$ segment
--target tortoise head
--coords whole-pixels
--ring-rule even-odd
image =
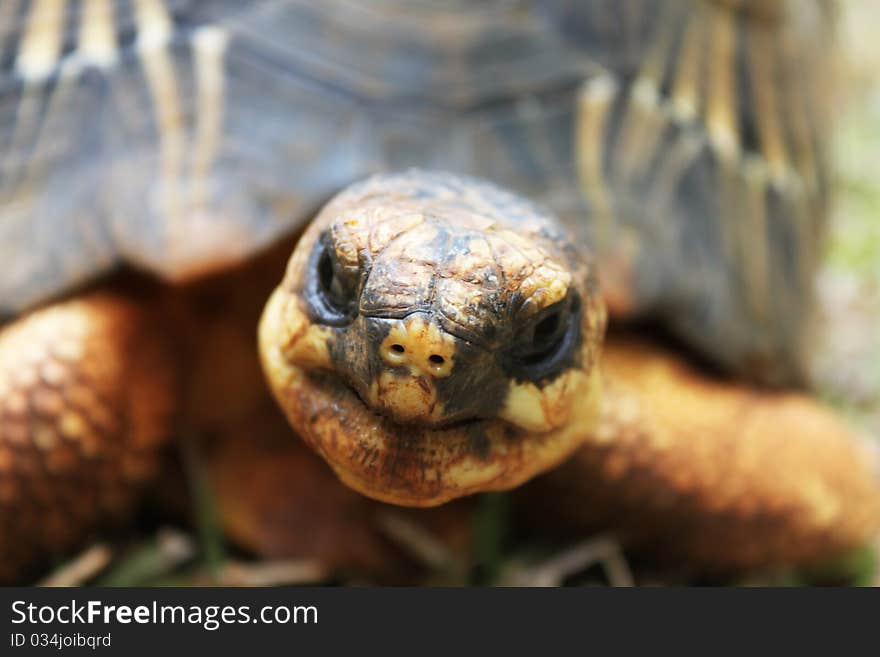
[[[606,318],[588,259],[563,236],[553,219],[534,206],[487,183],[435,173],[411,172],[371,179],[343,191],[321,211],[293,251],[284,279],[268,301],[260,326],[260,353],[270,386],[295,429],[328,461],[343,481],[368,496],[399,504],[431,505],[474,492],[512,487],[561,461],[579,445],[596,419],[599,394],[597,356]]]

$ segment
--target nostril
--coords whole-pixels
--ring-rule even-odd
[[[382,357],[385,362],[393,366],[399,366],[404,364],[408,359],[406,347],[399,343],[394,343],[392,344],[386,344],[383,348]]]
[[[449,375],[451,370],[451,359],[435,353],[428,356],[426,366],[428,371],[432,377],[444,377]]]

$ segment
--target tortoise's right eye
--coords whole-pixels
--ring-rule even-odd
[[[318,241],[309,263],[309,271],[307,277],[306,294],[314,319],[319,322],[336,326],[345,325],[353,319],[357,305],[356,301],[358,277],[357,272],[342,266],[336,259],[329,235],[325,233]]]
[[[565,299],[546,309],[537,317],[520,327],[513,339],[512,344],[503,355],[503,361],[509,374],[518,379],[536,381],[551,379],[559,374],[576,352],[580,341],[580,300],[576,293],[571,293]]]
[[[318,281],[320,290],[328,303],[341,310],[346,306],[348,301],[346,292],[340,275],[337,270],[338,269],[327,249],[323,249],[318,264]]]

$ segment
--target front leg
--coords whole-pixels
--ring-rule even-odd
[[[573,458],[526,489],[520,496],[525,515],[545,528],[589,533],[612,526],[630,546],[712,572],[756,570],[819,562],[868,544],[880,529],[880,487],[875,450],[869,442],[854,434],[833,412],[804,394],[760,389],[710,376],[673,353],[645,339],[611,334],[603,352],[604,399],[600,424]]]
[[[109,293],[95,293],[45,307],[18,319],[0,331],[0,582],[23,581],[39,563],[73,549],[97,526],[122,517],[135,500],[135,492],[157,472],[159,446],[169,436],[174,396],[174,375],[164,341],[159,336],[149,310],[137,303]]]

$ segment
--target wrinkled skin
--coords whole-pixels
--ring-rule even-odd
[[[299,241],[283,281],[269,300],[260,327],[260,348],[268,380],[292,424],[350,486],[374,498],[405,505],[435,505],[472,492],[510,488],[559,462],[575,449],[595,420],[599,396],[596,357],[606,317],[587,259],[569,246],[548,215],[518,198],[482,182],[440,174],[413,172],[371,179],[344,192],[326,206]]]

